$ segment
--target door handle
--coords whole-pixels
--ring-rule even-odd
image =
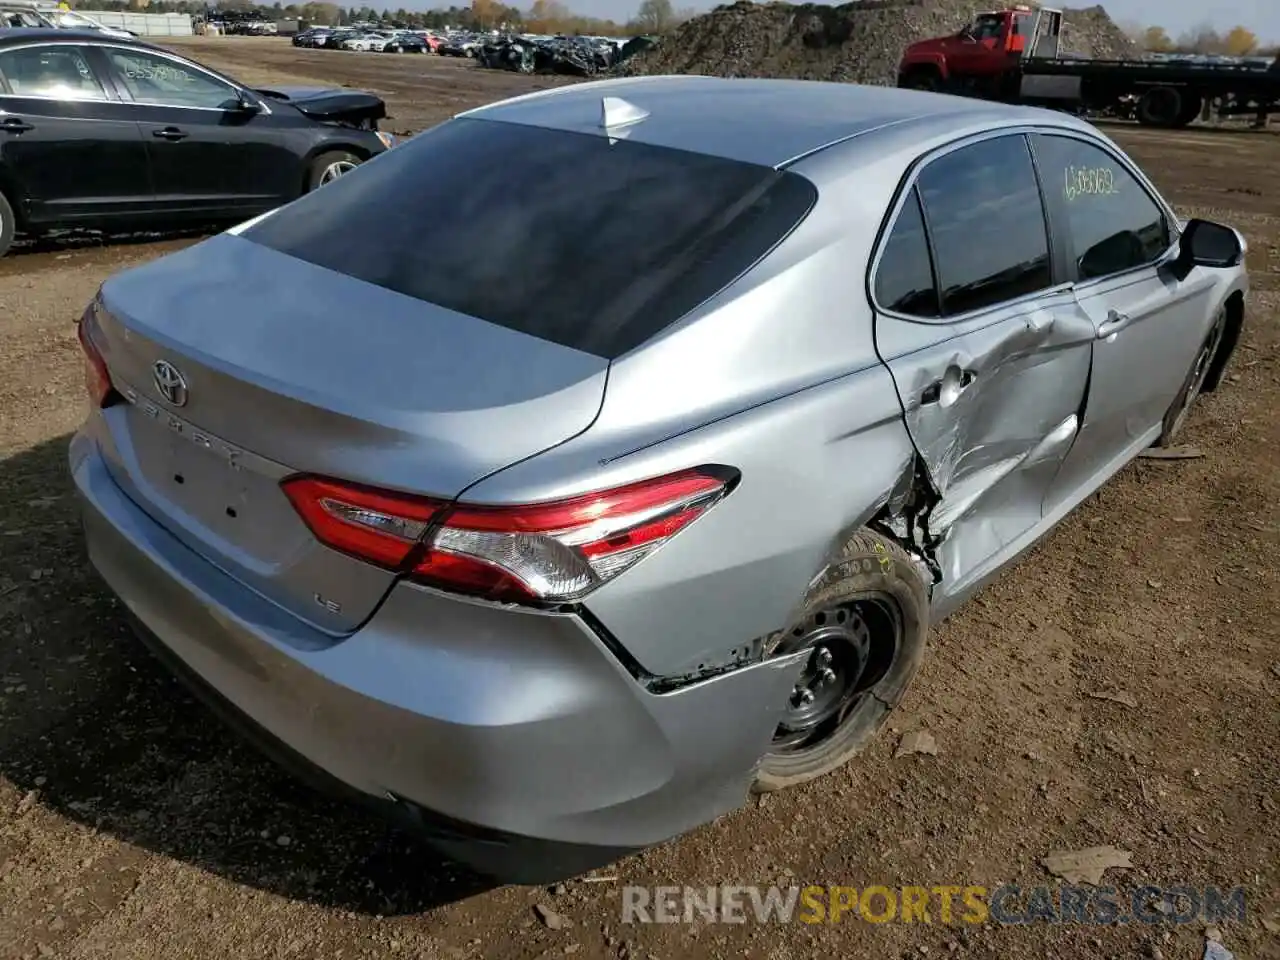
[[[171,141],[177,141],[185,138],[190,135],[187,132],[175,127],[165,127],[165,128],[153,130],[151,135],[154,137]]]
[[[921,405],[939,404],[944,407],[952,405],[959,397],[963,391],[975,381],[976,373],[971,370],[962,370],[957,367],[950,367],[942,377],[925,388],[920,397]]]
[[[8,117],[0,121],[0,131],[14,133],[23,133],[35,129],[33,125],[28,123],[17,117]]]
[[[1131,316],[1112,309],[1108,312],[1107,319],[1097,326],[1097,339],[1105,339],[1122,330],[1132,323]]]

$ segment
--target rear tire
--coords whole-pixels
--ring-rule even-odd
[[[1196,356],[1182,388],[1164,417],[1162,432],[1153,445],[1157,447],[1168,447],[1174,444],[1186,423],[1195,401],[1201,392],[1223,339],[1227,322],[1227,311],[1224,305],[1219,310],[1212,329]]]
[[[4,194],[0,192],[0,257],[4,256],[12,245],[16,235],[16,215]]]
[[[337,179],[349,172],[362,162],[361,158],[351,152],[338,150],[322,153],[312,160],[308,170],[307,188],[309,192]]]
[[[1177,127],[1184,127],[1195,121],[1200,115],[1204,106],[1204,97],[1200,94],[1192,92],[1186,92],[1183,97],[1182,109],[1177,120]]]
[[[1184,112],[1185,97],[1179,88],[1170,86],[1154,86],[1144,92],[1137,105],[1136,116],[1139,123],[1146,126],[1161,128],[1176,128]]]
[[[851,538],[838,557],[812,586],[795,624],[782,634],[770,653],[776,655],[807,647],[811,652],[770,748],[758,767],[752,791],[763,794],[807,782],[838,768],[865,748],[903,697],[923,658],[927,643],[929,608],[928,590],[913,558],[895,542],[865,529]]]

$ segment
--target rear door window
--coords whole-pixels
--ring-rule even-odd
[[[1047,225],[1037,178],[1026,139],[1019,134],[985,140],[959,148],[929,163],[916,180],[934,250],[944,316],[952,316],[978,310],[1048,288],[1053,283]]]
[[[60,45],[23,47],[0,52],[0,75],[8,91],[16,96],[66,100],[101,100],[107,98],[102,84],[92,69],[83,50],[77,46]]]
[[[647,340],[735,280],[792,230],[817,200],[816,187],[801,176],[750,164],[591,134],[462,117],[427,131],[352,173],[299,200],[245,231],[242,237],[321,267],[465,314],[611,360]]]
[[[876,304],[883,309],[915,317],[936,318],[940,315],[938,292],[928,243],[917,193],[913,188],[905,201],[886,242],[876,271],[875,290]]]

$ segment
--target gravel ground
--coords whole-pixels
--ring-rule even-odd
[[[558,889],[490,889],[359,812],[313,795],[220,729],[140,648],[84,561],[63,458],[68,436],[82,415],[81,370],[72,322],[104,277],[193,241],[45,244],[0,260],[0,731],[0,957],[148,960],[248,958],[675,958],[944,957],[1200,960],[1206,943],[1200,925],[1020,926],[844,922],[838,925],[621,925],[621,884],[1034,884],[1050,882],[1040,861],[1051,851],[1111,844],[1131,853],[1132,867],[1106,874],[1121,891],[1175,883],[1244,886],[1250,915],[1219,932],[1238,960],[1280,957],[1280,638],[1276,552],[1280,531],[1280,339],[1275,321],[1280,304],[1280,140],[1266,133],[1155,132],[1111,128],[1184,212],[1228,219],[1248,233],[1254,286],[1246,335],[1225,389],[1199,406],[1185,438],[1205,455],[1188,461],[1141,461],[1123,472],[1022,563],[936,632],[931,656],[888,734],[858,764],[797,791],[775,796],[685,837]],[[341,82],[375,89],[389,99],[396,129],[417,130],[459,109],[549,83],[435,58],[294,51],[282,40],[214,38],[185,42],[182,49],[250,81]],[[894,756],[899,734],[926,729],[936,738],[936,755]]]

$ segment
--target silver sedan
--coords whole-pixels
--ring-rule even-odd
[[[1244,239],[1230,227],[1179,219],[1136,165],[1098,130],[1065,115],[903,90],[802,82],[668,77],[589,83],[521,97],[461,115],[263,218],[108,280],[80,323],[92,412],[70,448],[92,562],[132,614],[141,636],[228,716],[277,753],[411,824],[447,853],[505,881],[549,882],[674,836],[765,792],[822,776],[860,752],[901,699],[925,654],[928,630],[1147,447],[1175,440],[1197,395],[1218,388],[1245,321]]]

